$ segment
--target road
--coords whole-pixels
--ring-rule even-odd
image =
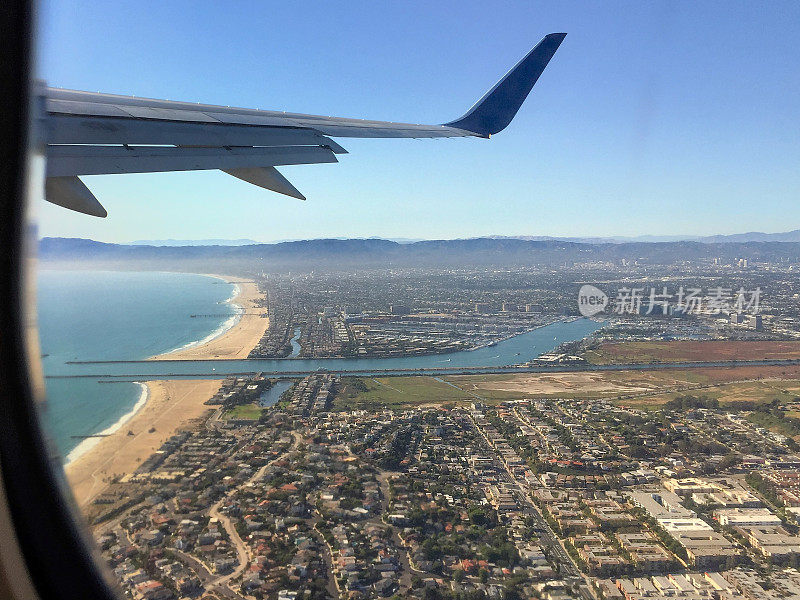
[[[228,586],[217,586],[218,577],[209,571],[205,564],[189,554],[173,548],[169,551],[195,573],[205,589],[207,593],[212,593],[221,595],[232,600],[245,600],[243,596],[234,591]]]
[[[220,577],[214,582],[214,586],[227,586],[229,581],[241,575],[247,567],[250,561],[250,556],[249,551],[246,545],[238,534],[233,523],[229,517],[219,511],[226,498],[212,506],[209,512],[209,517],[213,519],[217,519],[223,527],[228,535],[236,553],[238,565],[231,573]]]
[[[397,549],[401,565],[402,572],[398,580],[400,587],[398,593],[402,595],[408,592],[412,588],[411,579],[412,569],[407,551],[395,527],[392,527],[392,542]],[[385,471],[381,471],[377,477],[380,486],[381,494],[381,514],[389,514],[389,498],[390,492],[388,479],[392,473]]]
[[[217,578],[211,585],[210,589],[229,589],[229,582],[238,577],[244,572],[251,560],[250,550],[241,538],[230,517],[220,511],[221,507],[229,500],[229,493],[213,505],[209,511],[209,516],[218,520],[222,525],[235,549],[239,564],[231,573]],[[288,453],[296,449],[300,442],[300,437],[293,432],[291,434],[293,441],[291,446],[282,454],[265,464],[252,476],[238,487],[237,490],[250,484],[262,478],[268,467]]]
[[[489,439],[470,414],[470,420],[475,430],[479,432],[488,448],[494,452],[496,461],[503,465],[505,472],[505,481],[515,486],[519,492],[518,496],[522,501],[524,514],[533,518],[540,537],[540,542],[556,557],[559,573],[567,579],[574,583],[580,581],[584,584],[579,586],[581,594],[586,600],[596,600],[596,595],[590,585],[590,580],[587,576],[583,575],[571,557],[567,552],[562,541],[553,531],[547,523],[533,500],[529,487],[523,482],[518,481],[511,470],[494,451]]]
[[[313,524],[311,531],[319,543],[327,549],[322,555],[324,561],[327,569],[326,588],[329,594],[333,598],[341,598],[341,590],[339,586],[338,580],[334,573],[333,556],[333,550],[322,533],[317,527],[318,523],[322,520],[320,513],[314,508],[315,516],[310,520]]]

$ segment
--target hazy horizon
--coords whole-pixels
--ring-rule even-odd
[[[94,237],[39,235],[37,239],[52,238],[68,238],[89,240],[104,243],[126,245],[180,246],[203,245],[227,245],[236,246],[258,244],[274,244],[290,242],[331,239],[336,240],[383,240],[401,243],[411,243],[425,241],[449,241],[471,239],[536,239],[540,238],[556,240],[603,240],[624,242],[649,241],[692,241],[707,238],[718,238],[748,236],[777,236],[800,233],[800,229],[769,232],[757,231],[743,231],[731,233],[710,233],[702,235],[682,235],[678,234],[664,235],[655,234],[595,236],[574,234],[570,235],[514,235],[494,234],[454,237],[409,238],[397,237],[386,237],[377,235],[357,236],[343,236],[331,235],[316,237],[260,240],[241,238],[197,238],[189,239],[167,238],[161,239],[105,240]]]

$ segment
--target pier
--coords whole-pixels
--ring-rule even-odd
[[[234,313],[214,314],[191,314],[190,318],[206,317],[213,318],[228,317],[245,315],[266,316],[265,312],[238,312]]]

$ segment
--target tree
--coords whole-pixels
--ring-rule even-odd
[[[731,570],[735,568],[736,564],[736,557],[732,555],[726,558],[725,566],[725,570]]]

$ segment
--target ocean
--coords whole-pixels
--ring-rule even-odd
[[[191,274],[156,272],[117,272],[41,270],[37,275],[37,306],[43,367],[45,376],[65,372],[67,361],[88,359],[100,356],[103,360],[140,359],[204,342],[227,330],[237,319],[238,307],[229,301],[236,292],[236,286],[209,276]],[[47,401],[43,416],[50,436],[61,455],[68,462],[97,442],[98,438],[82,439],[78,437],[109,431],[117,427],[146,400],[146,388],[142,383],[124,382],[101,382],[95,379],[46,379]],[[192,314],[215,315],[221,316],[191,318]]]

